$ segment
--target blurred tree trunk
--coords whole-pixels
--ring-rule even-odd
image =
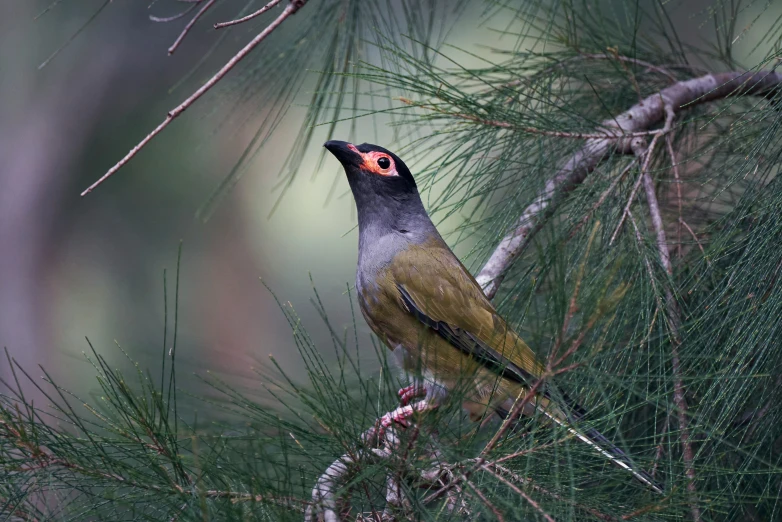
[[[116,78],[123,61],[110,41],[88,61],[72,54],[59,57],[66,60],[52,62],[51,67],[72,66],[67,84],[47,84],[43,79],[55,77],[47,69],[37,70],[35,65],[41,54],[55,48],[50,41],[40,42],[37,49],[31,34],[21,29],[11,27],[12,21],[32,21],[37,12],[31,2],[0,5],[0,32],[5,34],[0,53],[0,70],[7,71],[0,79],[0,162],[4,173],[0,178],[0,342],[25,369],[31,369],[45,360],[45,355],[58,340],[49,337],[50,304],[47,298],[48,275],[57,257],[57,224],[64,204],[70,196],[72,166],[80,157],[99,120],[98,116],[108,105],[109,86]],[[12,377],[4,356],[0,366],[0,378],[6,380]]]

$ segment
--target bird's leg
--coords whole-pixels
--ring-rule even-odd
[[[410,425],[408,420],[414,413],[426,411],[437,407],[436,403],[427,399],[425,399],[398,408],[385,414],[375,422],[375,426],[366,432],[365,438],[370,440],[381,439],[387,428],[396,422],[406,428]]]
[[[400,402],[403,406],[408,405],[413,398],[424,396],[427,394],[427,389],[425,385],[418,381],[414,381],[414,383],[406,387],[399,389],[398,394]]]

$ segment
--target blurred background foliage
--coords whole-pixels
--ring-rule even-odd
[[[280,8],[250,23],[216,31],[211,26],[257,8],[256,3],[218,1],[170,57],[165,53],[188,19],[156,24],[148,16],[173,16],[187,3],[164,0],[148,3],[59,1],[0,3],[0,341],[36,381],[40,363],[63,389],[100,404],[99,427],[75,424],[67,407],[57,415],[63,424],[114,442],[138,436],[138,447],[65,443],[24,409],[4,422],[87,469],[102,467],[152,487],[119,486],[109,476],[93,475],[47,494],[69,508],[37,518],[173,519],[302,519],[291,507],[220,496],[216,491],[307,497],[318,475],[392,403],[397,380],[350,301],[357,246],[355,210],[340,168],[322,155],[320,143],[329,138],[378,143],[400,153],[418,178],[424,201],[447,240],[475,273],[560,162],[579,147],[581,141],[519,132],[526,126],[571,133],[594,132],[595,125],[671,83],[712,71],[774,69],[780,47],[782,7],[774,2],[713,0],[654,2],[405,2],[310,1],[220,83],[104,185],[83,199],[78,195],[273,18]],[[632,159],[616,156],[601,166],[550,221],[509,274],[495,302],[540,354],[557,344],[575,286],[584,283],[577,313],[566,338],[580,334],[607,286],[630,281],[629,293],[587,334],[576,359],[584,365],[558,378],[595,412],[593,419],[645,466],[658,465],[669,494],[660,501],[555,430],[513,436],[503,452],[545,447],[513,469],[542,483],[545,510],[558,520],[695,518],[678,440],[670,364],[671,329],[661,305],[663,285],[671,284],[682,309],[682,356],[698,473],[697,505],[706,520],[772,520],[779,517],[782,412],[778,409],[781,199],[778,183],[778,99],[749,99],[696,107],[680,114],[673,141],[685,187],[683,211],[663,148],[653,166],[676,269],[670,281],[656,261],[653,233],[640,204],[634,219],[642,241],[627,222],[612,246],[610,238],[639,173],[631,172],[597,211],[590,209]],[[459,411],[443,411],[438,418],[449,462],[468,458],[485,439],[461,424]],[[177,366],[178,408],[172,400],[170,367],[157,377],[172,347],[174,268],[180,239],[185,246],[177,273]],[[487,479],[475,478],[513,521],[542,515]],[[374,463],[352,478],[350,488],[380,482],[388,464]],[[656,65],[667,73],[613,59],[619,54]],[[492,509],[475,501],[471,517],[492,519]],[[22,386],[38,405],[53,401],[26,383]],[[378,485],[358,507],[368,508],[383,495]],[[417,506],[422,520],[451,516]],[[0,377],[13,382],[12,365],[1,362]],[[16,500],[26,498],[29,484],[19,480]],[[423,435],[409,446],[424,449],[431,441]],[[19,469],[5,468],[3,479],[18,478]],[[589,211],[602,225],[580,223]],[[589,230],[598,238],[586,255]]]

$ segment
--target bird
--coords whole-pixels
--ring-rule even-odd
[[[587,412],[552,384],[541,379],[546,371],[544,363],[498,313],[477,282],[444,241],[425,209],[414,178],[407,166],[397,155],[380,146],[365,143],[358,145],[333,139],[323,145],[342,164],[356,205],[358,220],[358,258],[355,286],[360,310],[370,328],[390,349],[404,370],[421,378],[398,392],[403,406],[381,418],[383,427],[395,422],[404,423],[415,413],[438,407],[458,387],[463,406],[476,421],[487,411],[495,411],[502,416],[508,415],[516,400],[531,390],[536,391],[535,399],[524,404],[521,413],[532,417],[537,412],[564,428],[656,492],[662,493],[663,489],[652,477],[634,464],[628,455],[595,429],[577,425]]]

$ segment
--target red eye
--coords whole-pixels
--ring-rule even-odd
[[[387,157],[382,157],[377,160],[377,162],[378,166],[382,169],[387,169],[390,167],[391,163],[390,159]]]

